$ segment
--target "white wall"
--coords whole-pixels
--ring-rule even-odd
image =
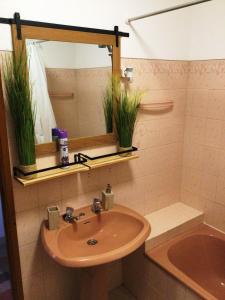
[[[122,47],[122,56],[126,57],[145,58],[185,59],[206,58],[225,58],[225,20],[224,16],[225,10],[225,0],[216,0],[197,6],[134,22],[132,27],[125,24],[125,20],[130,17],[175,5],[187,2],[187,0],[122,0],[98,0],[92,1],[84,0],[80,1],[76,0],[54,1],[39,0],[35,8],[32,1],[24,0],[9,0],[0,2],[0,17],[12,17],[15,11],[19,11],[22,18],[34,20],[100,28],[112,29],[114,25],[119,25],[121,30],[130,32],[130,39],[123,38]],[[5,25],[0,25],[0,32],[1,37],[0,50],[6,50],[10,48],[10,32]]]
[[[225,0],[214,0],[207,4],[201,5],[191,9],[190,34],[189,50],[188,59],[193,60],[203,59],[218,58],[225,58]]]

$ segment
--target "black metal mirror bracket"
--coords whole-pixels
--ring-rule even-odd
[[[118,26],[114,26],[114,30],[110,30],[93,28],[75,26],[59,24],[42,22],[35,21],[29,20],[24,20],[20,18],[20,13],[16,12],[14,14],[14,18],[1,18],[0,16],[0,23],[5,24],[10,24],[8,25],[15,24],[16,26],[17,32],[17,36],[18,40],[22,40],[22,33],[21,26],[23,25],[40,27],[58,29],[68,30],[84,32],[103,34],[115,35],[116,39],[116,45],[118,48],[119,44],[119,36],[124,37],[129,37],[129,33],[124,32],[120,32]]]
[[[119,27],[118,26],[114,26],[114,30],[116,39],[116,47],[119,47],[119,34],[118,36],[119,31]]]
[[[20,14],[17,12],[15,12],[14,15],[14,19],[16,26],[17,34],[17,38],[18,40],[22,40],[22,37],[21,24]]]

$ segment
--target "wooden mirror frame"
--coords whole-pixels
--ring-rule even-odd
[[[71,42],[75,43],[79,43],[103,45],[111,45],[113,49],[112,54],[113,54],[112,65],[112,74],[120,76],[120,37],[114,36],[116,35],[99,33],[78,31],[69,30],[52,28],[23,25],[21,27],[22,38],[20,41],[17,37],[17,28],[15,24],[12,24],[11,27],[12,32],[13,46],[16,54],[22,46],[24,50],[24,55],[26,55],[26,49],[25,45],[26,39],[34,39],[52,41]],[[103,146],[115,144],[117,142],[117,138],[115,132],[103,135],[89,137],[75,138],[69,139],[69,151],[75,151],[84,148]],[[55,142],[49,142],[51,143],[36,144],[36,157],[45,155],[49,155],[54,154],[58,151],[57,146]],[[118,45],[116,40],[118,37]]]

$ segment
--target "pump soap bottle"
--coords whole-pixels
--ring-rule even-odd
[[[109,210],[113,208],[114,196],[113,191],[112,193],[112,188],[110,184],[107,184],[106,190],[104,191],[102,191],[102,197],[103,209],[105,210]]]

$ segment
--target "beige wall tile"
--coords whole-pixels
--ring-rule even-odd
[[[38,190],[38,198],[39,204],[40,206],[47,205],[50,203],[56,202],[61,200],[62,199],[61,190],[61,186],[62,182],[61,178],[59,179],[55,179],[50,181],[46,181],[38,184],[37,186]]]
[[[199,90],[195,89],[196,90],[189,90],[188,107],[188,114],[192,116],[193,117],[197,117],[202,118],[206,117],[207,113],[208,105],[207,107],[208,101],[208,90],[203,89]]]
[[[44,282],[43,273],[39,273],[31,276],[29,276],[23,279],[24,296],[24,300],[36,300],[45,299],[47,300],[44,286]]]
[[[20,258],[22,275],[25,279],[26,278],[32,275],[43,272],[43,252],[44,250],[40,240],[35,241],[35,242],[22,246],[19,248],[20,252]]]
[[[200,187],[200,195],[204,198],[212,200],[214,200],[216,196],[217,182],[217,177],[206,173],[202,173]]]
[[[207,119],[206,120],[205,131],[204,140],[204,144],[208,146],[219,147],[221,143],[221,134],[223,122],[221,120]]]
[[[221,204],[211,201],[207,201],[205,211],[205,221],[209,224],[223,231],[225,231],[225,206]]]
[[[225,208],[224,195],[225,158],[225,154],[224,150],[225,144],[225,74],[224,70],[225,60],[210,60],[208,61],[196,61],[190,63],[190,70],[187,88],[187,99],[184,140],[182,185],[181,198],[185,203],[205,211],[205,221],[223,231],[225,227],[224,223],[225,221],[224,212]]]
[[[218,178],[217,185],[216,195],[216,199],[215,201],[225,206],[225,177],[223,176],[222,176]]]
[[[193,193],[199,193],[201,184],[201,179],[202,173],[199,171],[192,168],[185,168],[187,169],[183,169],[183,171],[182,184],[185,189]]]
[[[201,211],[205,211],[206,203],[207,200],[204,198],[200,196],[199,195],[197,191],[197,193],[193,193],[187,190],[182,186],[181,197],[182,201],[186,204]]]
[[[187,116],[185,119],[185,123],[184,140],[185,142],[190,144],[195,143],[202,144],[204,143],[205,129],[206,123],[206,119],[202,118],[191,117]]]
[[[17,223],[17,228],[18,240],[19,246],[23,246],[33,242],[37,241],[39,236],[40,230],[40,217],[39,210],[38,208],[26,211],[17,213],[16,217]]]
[[[209,90],[208,92],[207,111],[206,117],[209,118],[216,119],[225,120],[225,90]]]
[[[15,202],[15,208],[16,212],[21,212],[27,210],[33,209],[38,207],[38,198],[37,187],[36,185],[30,186],[29,186],[25,188],[19,183],[14,180],[13,185],[14,192],[15,198],[14,196]]]

